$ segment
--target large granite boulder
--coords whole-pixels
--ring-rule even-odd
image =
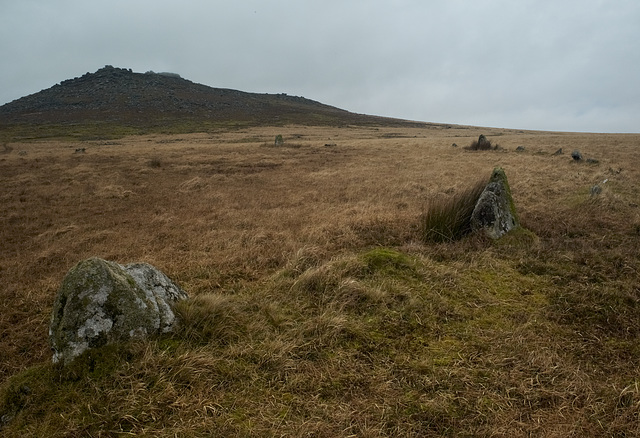
[[[49,333],[50,342],[53,352],[53,362],[67,364],[88,349],[134,338],[139,338],[171,331],[176,321],[175,315],[172,309],[172,304],[188,297],[186,293],[172,282],[165,274],[148,264],[134,264],[123,266],[116,263],[97,258],[92,258],[79,263],[68,272],[64,279],[55,299]]]
[[[490,180],[478,200],[471,216],[471,229],[475,231],[483,230],[491,239],[498,239],[513,229],[519,226],[519,222],[505,172],[500,168],[496,168],[493,172]]]

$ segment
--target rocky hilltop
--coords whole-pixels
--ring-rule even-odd
[[[173,73],[136,73],[129,69],[106,66],[93,73],[88,73],[73,79],[66,80],[50,88],[0,106],[0,126],[8,127],[50,124],[62,125],[90,123],[103,123],[142,127],[154,126],[181,121],[217,123],[236,122],[253,125],[295,123],[320,125],[361,124],[408,124],[412,122],[356,114],[301,97],[284,94],[259,94],[211,87],[189,81]]]

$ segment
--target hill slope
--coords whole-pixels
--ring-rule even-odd
[[[187,123],[189,127],[182,126],[182,131],[192,131],[194,123],[203,123],[215,126],[233,123],[243,125],[277,125],[284,124],[337,125],[353,124],[416,125],[415,122],[356,114],[301,97],[291,96],[284,94],[259,94],[211,87],[189,81],[176,74],[162,73],[135,73],[128,69],[106,66],[93,73],[88,73],[80,77],[63,81],[46,90],[15,100],[0,107],[0,128],[51,125],[87,125],[104,124],[146,129],[171,126],[176,127]]]

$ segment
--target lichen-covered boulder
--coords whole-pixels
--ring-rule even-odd
[[[490,180],[478,200],[471,216],[471,227],[473,231],[483,230],[490,237],[494,239],[498,239],[511,230],[519,226],[519,222],[505,172],[500,168],[496,168],[493,172]]]
[[[133,277],[139,287],[143,290],[153,306],[153,311],[158,313],[160,323],[159,332],[164,333],[171,331],[175,322],[175,316],[172,310],[171,304],[188,297],[186,293],[176,285],[163,273],[151,265],[144,263],[137,263],[124,266],[125,270]]]
[[[67,364],[88,349],[134,338],[139,338],[170,331],[175,323],[175,316],[171,307],[177,300],[187,299],[187,294],[153,266],[146,264],[134,264],[125,266],[98,258],[92,258],[79,263],[68,272],[64,279],[55,299],[49,333],[50,342],[53,352],[53,362]]]

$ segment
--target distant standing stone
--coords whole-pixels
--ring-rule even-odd
[[[483,134],[481,134],[478,139],[477,145],[477,149],[481,150],[485,149],[489,149],[491,145],[489,140],[487,140],[486,136]]]
[[[574,161],[582,161],[583,159],[583,157],[579,150],[575,150],[571,153],[571,157],[572,157]]]
[[[473,231],[484,230],[488,236],[494,239],[498,239],[511,230],[519,226],[519,222],[505,172],[502,168],[495,168],[489,182],[480,196],[477,202],[471,217],[471,227]]]

